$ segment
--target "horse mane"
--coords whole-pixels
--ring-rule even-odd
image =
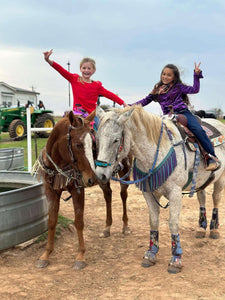
[[[140,105],[136,105],[132,106],[129,106],[123,109],[115,109],[120,113],[124,113],[124,111],[128,111],[133,109],[133,113],[131,114],[131,118],[137,127],[139,129],[144,126],[146,133],[148,139],[156,144],[158,144],[159,137],[161,129],[162,123],[162,118],[158,115],[148,112]],[[174,136],[175,134],[174,127],[172,122],[169,120],[163,120],[167,127],[171,132]],[[163,144],[168,142],[168,138],[167,134],[163,134],[162,137],[161,143]]]

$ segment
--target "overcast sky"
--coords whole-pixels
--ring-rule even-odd
[[[129,104],[146,97],[159,79],[162,68],[168,63],[172,63],[178,66],[181,72],[182,81],[191,86],[193,82],[193,76],[194,62],[201,62],[204,77],[201,81],[201,88],[199,93],[190,97],[191,102],[195,109],[205,109],[220,108],[225,112],[224,86],[225,68],[225,0],[90,0],[0,0],[1,13],[0,24],[0,80],[10,85],[26,89],[35,88],[47,108],[53,109],[56,114],[62,113],[69,109],[69,93],[68,82],[46,63],[43,58],[43,51],[53,49],[52,59],[67,69],[69,60],[71,73],[79,73],[79,62],[85,56],[90,56],[96,60],[97,70],[92,79],[102,81],[104,87],[117,94]],[[162,113],[157,104],[153,103],[144,108],[155,113]],[[110,104],[110,99],[104,102]]]

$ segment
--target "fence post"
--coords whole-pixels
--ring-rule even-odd
[[[31,172],[32,168],[32,156],[31,139],[31,117],[30,108],[29,106],[26,110],[27,116],[27,150],[28,166],[28,172]]]

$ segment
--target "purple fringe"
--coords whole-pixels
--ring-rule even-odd
[[[147,186],[148,184],[151,192],[152,192],[156,190],[164,183],[165,183],[168,178],[172,173],[177,165],[176,153],[175,152],[174,148],[172,147],[165,158],[152,172],[145,180],[136,183],[136,186],[142,191],[146,192],[147,190]],[[147,176],[148,173],[145,173],[138,169],[136,165],[136,158],[134,162],[133,172],[133,176],[134,180],[138,180],[143,178]]]

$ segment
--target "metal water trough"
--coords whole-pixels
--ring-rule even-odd
[[[24,148],[3,148],[1,149],[0,150],[0,170],[24,170]]]
[[[45,196],[42,182],[38,182],[37,179],[33,178],[29,172],[15,171],[0,171],[0,192],[0,201],[0,250],[6,249],[29,240],[48,230],[48,207],[47,200]]]

